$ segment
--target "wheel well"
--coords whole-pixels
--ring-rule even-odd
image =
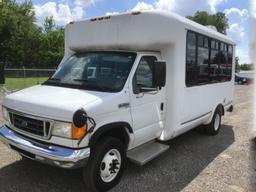
[[[218,109],[221,111],[222,115],[222,117],[225,113],[225,112],[224,108],[222,104],[220,104],[216,107],[216,111]]]
[[[103,138],[106,137],[113,137],[118,139],[125,144],[125,145],[127,148],[130,140],[129,135],[127,128],[129,131],[129,128],[124,127],[126,126],[121,126],[107,125],[98,129],[91,137],[89,142],[89,146],[93,146],[94,145]]]

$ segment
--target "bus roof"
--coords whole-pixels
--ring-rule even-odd
[[[116,15],[98,17],[76,22],[72,22],[66,26],[66,42],[71,50],[77,51],[87,49],[121,49],[142,50],[159,50],[164,46],[184,41],[186,32],[186,30],[191,30],[196,32],[225,42],[231,44],[235,44],[232,39],[214,30],[183,17],[173,13],[161,11],[143,11],[141,12],[137,12],[123,13]]]

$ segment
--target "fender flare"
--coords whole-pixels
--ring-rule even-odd
[[[101,136],[115,129],[120,129],[120,128],[124,130],[126,134],[125,133],[125,137],[128,143],[130,139],[129,134],[133,134],[133,130],[129,123],[119,121],[121,122],[115,122],[107,124],[104,125],[98,128],[95,133],[92,134],[89,140],[89,146],[96,144],[96,143]]]
[[[222,115],[223,117],[225,113],[224,106],[222,104],[218,104],[217,107],[216,107],[214,112],[218,109],[220,109],[222,113]]]
[[[212,113],[208,120],[206,120],[208,121],[203,124],[206,125],[207,125],[211,122],[214,115],[215,111],[219,109],[221,112],[223,117],[225,112],[223,105],[221,103],[217,105],[213,110],[212,112],[211,110]]]

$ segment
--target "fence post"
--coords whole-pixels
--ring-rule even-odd
[[[39,85],[39,72],[40,71],[36,70],[37,81],[37,85]]]
[[[24,85],[24,89],[26,85],[26,71],[24,65],[23,67],[23,73]]]
[[[0,62],[0,85],[3,84],[5,84],[5,63],[4,62]]]

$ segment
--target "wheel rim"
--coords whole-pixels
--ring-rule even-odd
[[[216,132],[219,128],[220,122],[220,115],[218,114],[216,114],[214,124],[214,128]]]
[[[110,182],[114,180],[118,174],[121,166],[121,156],[119,151],[115,149],[111,149],[111,150],[107,152],[102,160],[101,164],[100,165],[100,173],[101,179],[105,182]]]

